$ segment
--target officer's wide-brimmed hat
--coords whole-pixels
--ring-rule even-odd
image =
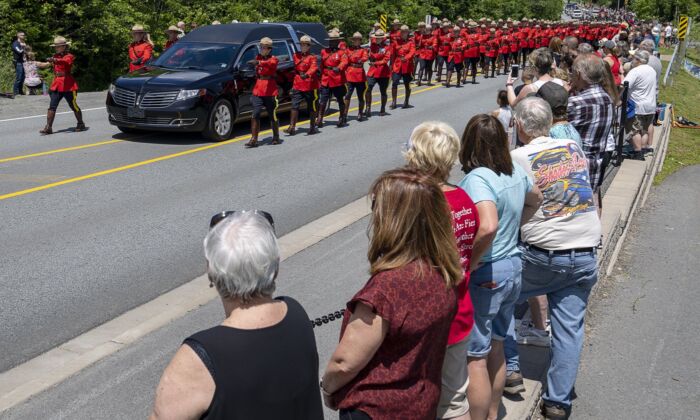
[[[166,33],[171,32],[180,32],[180,30],[178,27],[174,25],[170,25],[166,31],[165,31]]]
[[[273,43],[272,39],[268,37],[264,37],[260,40],[259,45],[262,46],[266,46],[271,47]]]
[[[54,38],[54,42],[51,44],[50,45],[51,47],[62,46],[67,46],[71,45],[71,42],[66,40],[67,39],[61,36],[57,36]]]
[[[425,27],[426,25],[426,23],[422,21],[418,23],[418,27]]]
[[[399,19],[394,19],[392,23],[394,25],[400,24],[401,23]]]
[[[146,31],[143,25],[137,24],[136,24],[132,27],[131,32],[134,33],[145,33]]]
[[[456,24],[453,28],[454,31],[459,31],[462,29],[458,26]]]
[[[360,32],[356,32],[352,35],[352,39],[359,39],[361,40],[362,38],[362,34]]]
[[[473,28],[477,26],[477,23],[473,21],[470,21],[468,25],[468,26]]]
[[[411,29],[406,25],[405,24],[400,27],[401,32],[402,31],[408,31]]]
[[[328,36],[327,40],[339,40],[340,38],[341,33],[340,31],[336,29],[332,29],[332,30],[328,32]]]
[[[371,37],[376,39],[381,38],[386,38],[386,35],[383,30],[380,29],[376,31],[371,36]]]
[[[449,27],[451,26],[449,22],[443,22],[442,25],[442,27]]]
[[[305,35],[300,38],[300,44],[311,44],[311,38],[307,35]]]

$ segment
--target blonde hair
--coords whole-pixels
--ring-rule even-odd
[[[404,155],[407,162],[408,166],[422,171],[432,176],[439,182],[445,182],[449,177],[451,169],[458,157],[460,145],[459,137],[455,130],[446,123],[433,121],[429,121],[421,124],[414,128],[410,138],[410,142],[408,150]]]
[[[550,72],[550,75],[555,78],[558,78],[566,82],[569,82],[570,80],[569,72],[567,70],[557,67]]]
[[[448,288],[455,286],[465,279],[453,230],[451,211],[443,192],[433,177],[421,171],[411,168],[402,168],[384,172],[372,185],[369,196],[373,197],[368,256],[371,275],[403,267],[413,262],[420,262],[430,266],[441,274]],[[417,275],[423,275],[422,264]]]

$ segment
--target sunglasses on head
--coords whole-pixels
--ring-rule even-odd
[[[274,231],[275,227],[274,220],[271,214],[265,211],[259,210],[235,210],[231,211],[223,211],[216,214],[211,218],[210,223],[209,229],[211,229],[227,217],[235,213],[246,213],[251,212],[255,214],[263,216],[270,224]]]

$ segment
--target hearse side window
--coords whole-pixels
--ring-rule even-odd
[[[239,61],[238,65],[240,69],[246,69],[246,68],[250,69],[253,67],[249,62],[255,59],[258,53],[258,46],[250,46],[242,55]]]
[[[279,62],[283,62],[290,61],[291,57],[291,54],[286,42],[284,41],[274,41],[273,44],[272,54],[278,58]]]

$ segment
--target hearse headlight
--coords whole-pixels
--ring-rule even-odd
[[[179,93],[176,99],[177,100],[184,100],[189,99],[195,97],[204,96],[206,92],[206,89],[200,89],[186,90],[182,89]]]

